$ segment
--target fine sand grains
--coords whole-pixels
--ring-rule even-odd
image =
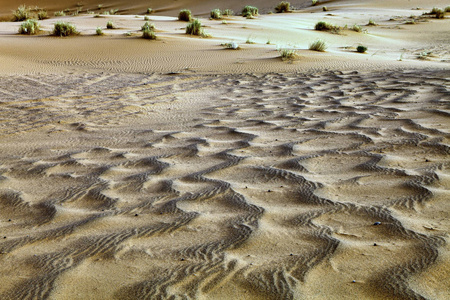
[[[0,267],[0,299],[303,299],[445,299],[450,285],[448,279],[449,183],[449,77],[444,71],[415,71],[355,72],[332,72],[308,74],[172,75],[93,73],[56,74],[1,77],[0,96]]]

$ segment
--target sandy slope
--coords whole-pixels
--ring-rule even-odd
[[[412,13],[418,16],[431,8],[418,1],[325,1],[331,11],[323,13],[321,6],[287,14],[262,15],[252,21],[234,15],[226,22],[201,19],[212,38],[202,39],[183,35],[185,23],[174,20],[178,8],[189,4],[197,14],[210,11],[210,1],[170,2],[152,20],[157,26],[158,40],[149,41],[139,38],[144,16],[123,15],[94,18],[90,15],[58,18],[76,23],[82,35],[69,38],[49,37],[55,18],[43,21],[43,34],[36,36],[17,36],[18,23],[0,22],[0,299],[448,299],[450,292],[450,225],[449,120],[450,84],[448,20],[425,19],[414,25],[404,25]],[[338,25],[366,24],[371,17],[379,24],[364,34],[346,30],[338,35],[311,30],[316,22],[323,19]],[[135,0],[132,6],[120,1],[103,4],[134,14],[149,4]],[[299,58],[294,61],[280,61],[278,47],[298,48]],[[94,36],[95,28],[111,19],[119,26],[102,37]],[[330,46],[325,54],[306,50],[316,38],[325,39]],[[238,41],[243,50],[224,50],[220,43]],[[353,48],[361,42],[369,47],[368,54],[357,54]],[[61,10],[60,4],[49,0],[38,5]],[[269,1],[254,2],[270,8],[275,5]],[[424,60],[417,57],[422,52],[431,53]],[[3,1],[2,11],[12,3]],[[99,3],[84,0],[86,6]],[[442,8],[446,1],[435,1]],[[257,43],[244,44],[248,38]],[[230,6],[242,3],[228,1]]]

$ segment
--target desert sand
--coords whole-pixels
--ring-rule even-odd
[[[149,1],[70,1],[38,0],[24,4],[48,9],[50,18],[41,21],[41,33],[31,36],[17,34],[21,22],[11,22],[11,11],[24,2],[0,0],[0,75],[0,299],[449,299],[450,295],[450,139],[450,12],[441,20],[422,14],[436,7],[446,8],[448,1],[321,1],[314,7],[310,1],[291,1],[293,12],[269,14],[280,1]],[[185,35],[186,22],[176,20],[179,9],[190,8],[211,37],[203,38]],[[74,23],[81,34],[70,37],[52,37],[53,24],[60,20]],[[142,39],[140,30],[148,6],[155,10],[146,17],[156,26],[157,40]],[[313,30],[318,20],[348,27],[337,34]],[[236,15],[220,20],[209,20],[209,11],[215,8],[232,8]],[[260,15],[251,20],[238,15],[245,3],[259,7]],[[320,38],[328,44],[326,52],[308,51],[309,44]],[[280,59],[280,49],[295,49],[298,55],[290,61]],[[239,43],[240,50],[225,49],[223,43]],[[67,16],[53,17],[53,12],[68,8]],[[354,49],[361,44],[369,48],[363,55]],[[105,29],[108,20],[114,21],[116,29]],[[116,15],[102,15],[102,11],[117,9]],[[96,36],[96,27],[103,27],[104,36]],[[349,30],[356,23],[364,32]],[[82,6],[78,16],[69,14]],[[370,19],[378,25],[366,26]]]

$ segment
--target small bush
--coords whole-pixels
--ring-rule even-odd
[[[323,8],[322,8],[324,12],[328,11],[328,10],[327,6],[323,6]]]
[[[250,36],[249,36],[246,41],[246,44],[255,44],[255,43],[251,38]]]
[[[297,51],[294,49],[280,49],[279,52],[282,59],[283,60],[292,60],[296,58],[297,56]]]
[[[54,14],[54,16],[58,17],[61,16],[65,16],[66,15],[64,11],[56,11]]]
[[[147,14],[152,14],[153,13],[153,9],[151,8],[147,8]]]
[[[318,0],[312,0],[312,6],[314,6],[318,4]]]
[[[96,34],[100,36],[104,34],[102,28],[101,27],[97,27],[96,32]]]
[[[48,19],[48,15],[47,11],[43,10],[40,10],[37,14],[38,19],[41,20]]]
[[[226,16],[230,16],[234,15],[234,14],[233,10],[229,9],[225,9],[222,13],[222,15]]]
[[[201,36],[204,34],[203,31],[201,22],[197,19],[195,19],[195,20],[189,23],[186,28],[186,34]]]
[[[368,49],[366,46],[360,45],[357,47],[357,52],[361,53],[365,53]]]
[[[439,8],[436,12],[436,18],[441,19],[443,19],[445,14],[444,10],[440,9]]]
[[[446,6],[448,7],[445,7],[444,12],[450,12],[450,6]]]
[[[156,39],[156,35],[154,31],[153,30],[149,28],[145,28],[143,31],[143,33],[142,37],[145,39],[149,39],[154,40]]]
[[[40,26],[39,22],[37,20],[33,19],[26,20],[28,21],[23,22],[19,28],[19,34],[24,34],[33,35],[39,32]]]
[[[369,19],[369,21],[367,25],[368,26],[377,26],[377,25],[373,19]]]
[[[309,46],[309,50],[317,51],[322,52],[324,52],[325,51],[327,47],[326,43],[322,40],[316,40],[316,41],[310,44]]]
[[[257,7],[251,6],[245,6],[243,10],[242,11],[242,16],[247,17],[252,17],[258,15],[259,11]]]
[[[280,2],[275,8],[275,11],[278,13],[288,12],[292,11],[290,9],[290,3],[285,1]]]
[[[29,18],[30,10],[31,10],[30,7],[26,7],[25,5],[22,5],[18,7],[17,10],[13,11],[13,21],[24,21],[28,19]]]
[[[75,25],[71,24],[71,23],[59,21],[54,24],[54,29],[53,33],[54,35],[62,37],[65,36],[77,35],[79,33],[76,29]]]
[[[191,11],[187,9],[184,9],[180,11],[178,15],[178,20],[183,21],[191,22],[190,21],[192,20],[192,16]]]
[[[150,20],[148,16],[145,16],[144,19],[146,21]]]
[[[210,15],[211,19],[222,19],[222,15],[220,9],[213,9],[212,11],[211,9]]]
[[[319,21],[321,22],[316,23],[315,28],[315,30],[322,31],[330,31],[337,32],[341,29],[339,27],[323,21]]]
[[[106,27],[108,29],[112,29],[116,28],[115,24],[111,21],[108,21]]]
[[[354,24],[356,25],[353,25],[352,30],[356,32],[362,32],[362,27],[358,25]]]
[[[110,15],[115,15],[118,11],[118,9],[111,9],[109,12]]]
[[[153,23],[145,22],[143,26],[141,27],[141,31],[150,30],[154,31],[156,29],[154,24]]]
[[[239,50],[240,48],[238,44],[234,42],[228,42],[230,43],[225,43],[221,45],[223,46],[227,49],[235,50]]]
[[[436,7],[432,7],[434,8],[428,13],[432,15],[433,15],[437,13],[440,9]]]

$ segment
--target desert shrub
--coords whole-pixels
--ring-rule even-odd
[[[105,11],[101,14],[104,15],[110,15],[110,12],[109,11]]]
[[[416,24],[416,23],[414,19],[410,20],[405,21],[405,23],[403,24],[412,25]]]
[[[59,21],[54,24],[54,27],[53,34],[57,36],[62,36],[60,37],[66,36],[75,35],[79,33],[76,29],[75,25],[71,24],[71,23]]]
[[[210,16],[213,19],[222,19],[222,15],[220,9],[213,9],[212,11],[211,9]]]
[[[325,51],[327,47],[326,43],[322,40],[317,40],[315,41],[309,45],[309,50],[317,51],[322,52],[324,52]]]
[[[331,24],[323,21],[321,21],[315,24],[315,30],[322,31],[329,31],[338,32],[340,28],[338,26],[334,25]]]
[[[13,11],[13,21],[24,21],[28,19],[30,14],[30,7],[26,7],[25,5],[22,5],[18,7],[17,10]]]
[[[150,20],[148,16],[145,16],[144,19],[146,21]]]
[[[227,49],[235,50],[239,50],[240,49],[239,45],[235,42],[228,42],[230,43],[225,43],[221,45],[223,46]]]
[[[97,27],[96,32],[97,36],[98,34],[99,36],[104,34],[102,28],[101,27]]]
[[[282,59],[283,60],[292,60],[296,58],[297,56],[297,51],[294,49],[289,49],[283,48],[285,49],[280,49],[279,52]]]
[[[191,11],[187,9],[184,9],[180,11],[178,15],[178,20],[183,21],[191,22],[190,21],[192,20],[192,16]]]
[[[318,4],[318,0],[312,0],[312,6],[314,6]]]
[[[444,8],[444,12],[450,12],[450,6],[448,6]]]
[[[118,11],[118,9],[111,9],[109,12],[110,15],[115,15]]]
[[[445,14],[444,10],[440,9],[438,9],[435,14],[436,16],[436,18],[441,19],[443,19]]]
[[[226,24],[224,25],[228,24],[226,20],[224,20],[223,19],[222,24]]]
[[[147,14],[152,14],[153,13],[153,9],[151,8],[147,8]]]
[[[252,17],[259,14],[258,13],[259,11],[257,7],[247,5],[247,6],[244,7],[241,14],[245,17]]]
[[[150,30],[154,31],[156,29],[154,24],[153,23],[145,22],[143,26],[141,27],[141,31]]]
[[[58,17],[61,16],[65,16],[66,15],[64,11],[56,11],[54,14],[54,16]]]
[[[371,26],[377,26],[377,25],[373,19],[369,19],[368,24],[366,25]]]
[[[226,16],[230,16],[234,15],[234,14],[233,10],[229,9],[224,9],[226,10],[222,11],[222,15]]]
[[[37,20],[33,19],[29,19],[24,22],[23,22],[19,28],[19,34],[24,34],[33,35],[39,32],[40,26],[39,22]]]
[[[357,50],[357,52],[361,53],[365,53],[368,49],[366,46],[360,45],[359,45],[356,50]]]
[[[356,32],[362,32],[362,27],[358,25],[354,24],[356,25],[353,25],[352,30]]]
[[[251,36],[249,36],[246,41],[246,44],[254,44],[256,43],[252,40]]]
[[[432,7],[434,8],[427,14],[429,14],[433,15],[437,13],[440,9],[436,7]]]
[[[275,11],[278,13],[288,12],[292,11],[290,9],[290,3],[285,1],[281,1],[275,8]]]
[[[203,31],[201,22],[197,19],[195,19],[186,26],[186,34],[202,36],[203,35]]]
[[[322,8],[324,12],[328,11],[328,10],[327,6],[323,6],[323,8]]]
[[[47,11],[43,10],[40,10],[37,14],[38,19],[41,20],[48,19],[48,15]]]
[[[106,28],[109,29],[113,29],[117,27],[115,25],[111,20],[107,22]]]
[[[156,39],[156,35],[154,31],[155,30],[153,30],[149,28],[145,28],[143,31],[143,33],[142,37],[145,39],[149,39],[154,40]]]

